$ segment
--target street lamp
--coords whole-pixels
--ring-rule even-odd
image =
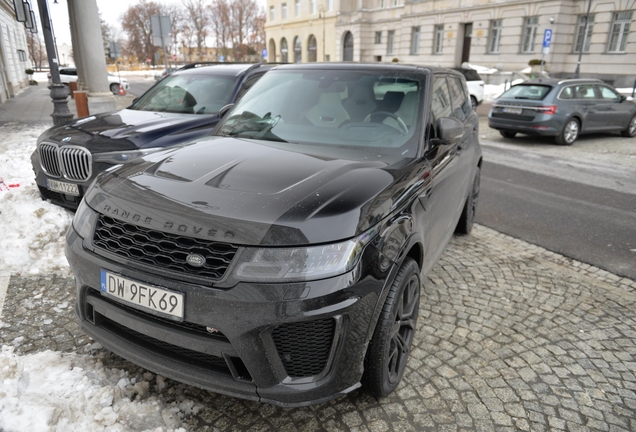
[[[325,8],[323,4],[319,4],[318,7],[319,15],[319,19],[322,19],[323,25],[322,43],[323,57],[323,62],[327,61],[326,60],[325,45],[325,18],[326,13]]]
[[[589,21],[591,6],[591,0],[588,0],[588,4],[587,13],[585,17],[585,22],[584,33],[581,47],[580,47],[577,65],[575,72],[575,77],[579,79],[581,61],[582,59],[582,54],[586,44],[589,25]]]

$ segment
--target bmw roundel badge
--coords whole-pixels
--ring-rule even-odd
[[[71,137],[66,137],[61,140],[61,141],[65,143],[70,141],[71,139]]]

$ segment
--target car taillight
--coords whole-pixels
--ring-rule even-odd
[[[551,115],[555,114],[557,107],[556,105],[551,105],[553,106],[548,106],[538,107],[537,110],[544,114]]]

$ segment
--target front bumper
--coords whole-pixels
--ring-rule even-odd
[[[109,350],[143,367],[167,377],[198,387],[222,394],[284,406],[302,406],[323,402],[345,394],[359,387],[367,345],[374,329],[383,289],[396,273],[395,264],[382,273],[375,266],[382,255],[373,247],[367,247],[359,266],[350,273],[324,280],[303,283],[271,284],[240,283],[229,289],[220,289],[163,277],[113,262],[89,250],[75,231],[71,228],[67,235],[66,254],[76,279],[77,298],[76,309],[82,329]],[[157,317],[102,296],[99,291],[101,268],[128,278],[183,293],[185,297],[185,320],[180,323]]]

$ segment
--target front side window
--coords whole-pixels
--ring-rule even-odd
[[[388,30],[387,41],[387,54],[393,54],[394,50],[394,42],[395,32],[394,30],[390,30],[389,32]]]
[[[433,121],[436,122],[439,118],[446,117],[451,117],[452,111],[451,98],[446,80],[444,76],[437,76],[433,82],[433,87],[431,111],[433,116]]]
[[[620,101],[620,96],[612,89],[606,86],[601,85],[596,87],[598,88],[602,99],[605,100],[616,102]]]
[[[574,48],[573,52],[577,53],[581,52],[581,48],[585,42],[585,45],[582,52],[586,53],[589,52],[590,44],[592,35],[595,16],[593,14],[589,16],[589,20],[587,19],[587,15],[583,15],[579,16],[576,35]],[[586,21],[587,23],[587,36],[585,33]]]
[[[235,77],[214,76],[198,74],[170,75],[162,80],[132,105],[129,109],[144,111],[166,112],[192,114],[204,114],[215,113],[228,103],[235,81]]]
[[[283,20],[287,19],[287,5],[286,3],[282,3],[281,6],[281,19]]]
[[[524,26],[522,38],[521,53],[533,53],[535,44],[536,36],[538,25],[538,17],[526,17]]]
[[[501,19],[497,20],[492,20],[490,24],[490,32],[489,37],[488,52],[492,54],[499,53],[500,41],[501,37],[502,25],[502,20]]]
[[[613,22],[611,27],[607,52],[610,53],[624,53],[629,35],[632,16],[632,11],[614,12]]]
[[[442,24],[440,25],[436,25],[434,29],[434,42],[433,53],[436,54],[441,54],[443,51],[443,41],[444,25]]]
[[[380,154],[396,160],[416,157],[420,144],[421,118],[420,103],[424,81],[418,77],[400,72],[344,70],[287,70],[271,70],[240,100],[217,130],[216,135],[239,137],[262,141],[267,145],[312,152],[318,157],[341,156],[367,160],[370,154]],[[390,103],[392,108],[390,113],[376,108]]]
[[[418,54],[419,52],[420,31],[420,27],[418,26],[416,27],[412,27],[411,38],[411,54]]]
[[[381,31],[377,31],[376,33],[375,31],[375,44],[381,44],[381,39],[382,33]]]

